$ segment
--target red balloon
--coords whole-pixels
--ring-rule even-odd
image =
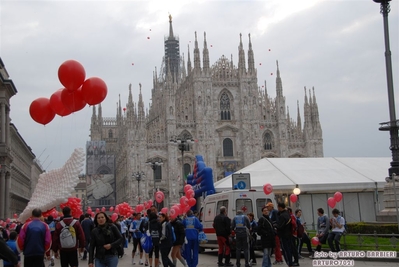
[[[296,196],[298,195],[292,194],[290,196],[290,200],[293,204],[294,203],[296,202],[298,197]]]
[[[170,218],[174,219],[175,218],[176,218],[178,214],[176,210],[177,209],[171,208],[169,212]]]
[[[337,192],[334,194],[334,198],[336,202],[340,202],[342,200],[342,196],[343,197],[341,192]]]
[[[192,189],[192,186],[190,184],[186,184],[184,187],[184,190],[185,194],[188,190]]]
[[[177,205],[173,205],[175,206],[172,206],[171,210],[175,210],[175,211],[178,216],[181,212],[181,210],[179,206]]]
[[[270,194],[273,190],[273,188],[271,184],[269,183],[268,183],[263,186],[263,190],[266,195]]]
[[[314,237],[311,239],[311,243],[315,246],[319,245],[319,238],[318,237]]]
[[[82,88],[83,99],[90,105],[95,105],[100,103],[104,100],[107,95],[107,86],[105,82],[101,79],[97,77],[91,77],[84,81]]]
[[[161,211],[163,214],[167,214],[168,213],[168,209],[169,208],[165,207],[161,209]]]
[[[186,191],[186,195],[188,199],[192,198],[196,195],[195,194],[194,190],[190,189]]]
[[[192,198],[188,199],[188,204],[191,208],[192,207],[196,204],[196,199],[195,198]]]
[[[161,203],[164,199],[164,193],[160,191],[158,191],[157,193],[156,191],[155,198],[155,199],[157,203]]]
[[[47,98],[38,98],[31,103],[29,110],[31,116],[33,120],[41,124],[45,125],[52,121],[53,120],[55,116],[55,112],[51,109],[50,104],[50,100]]]
[[[99,213],[100,211],[100,209],[98,208],[96,208],[96,213]]]
[[[101,209],[102,212],[105,212],[107,210],[105,209],[107,208],[103,207]]]
[[[111,213],[114,209],[114,207],[112,205],[109,209],[110,212],[111,210]]]
[[[330,208],[334,208],[336,204],[336,199],[335,201],[334,197],[329,197],[327,201],[327,203]]]
[[[184,196],[183,195],[180,199],[180,203],[183,208],[185,206],[188,205],[188,198]]]
[[[50,98],[50,106],[51,108],[57,115],[62,116],[66,116],[70,114],[71,114],[71,110],[65,106],[62,102],[61,98],[61,94],[64,89],[64,88],[58,90],[54,93],[52,95]]]
[[[118,218],[118,214],[117,213],[113,213],[111,217],[111,219],[114,223]]]
[[[68,90],[72,92],[72,91],[76,90],[84,83],[86,74],[83,66],[78,62],[74,60],[68,60],[63,63],[60,66],[58,70],[58,76],[61,83]]]
[[[83,100],[82,89],[80,88],[76,90],[72,92],[71,92],[66,89],[63,89],[61,93],[61,100],[65,107],[67,107],[71,112],[75,112],[80,110],[84,108],[86,105],[86,103],[84,99]]]
[[[13,215],[14,219],[18,218],[18,214],[16,213]]]

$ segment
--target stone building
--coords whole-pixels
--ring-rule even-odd
[[[323,145],[322,132],[314,89],[308,93],[305,87],[303,126],[298,102],[296,122],[290,115],[285,100],[279,66],[277,61],[276,82],[276,97],[272,99],[265,86],[259,87],[254,52],[249,34],[247,55],[245,52],[241,33],[239,41],[237,66],[233,59],[222,55],[212,66],[209,60],[209,54],[205,32],[201,54],[196,33],[193,52],[188,48],[187,60],[181,56],[178,37],[173,34],[172,20],[170,16],[169,21],[169,35],[164,39],[165,53],[160,70],[154,69],[150,108],[145,112],[142,91],[150,89],[139,86],[138,102],[133,101],[132,88],[130,84],[126,108],[122,107],[120,98],[115,118],[103,117],[101,105],[94,107],[91,124],[91,141],[102,140],[106,142],[106,153],[115,154],[116,203],[127,201],[131,204],[136,204],[142,199],[151,199],[155,187],[165,193],[166,204],[178,201],[183,184],[182,176],[192,172],[195,154],[202,154],[206,164],[212,168],[215,181],[264,157],[323,157]],[[139,190],[132,173],[138,171],[144,171],[146,175]],[[194,140],[193,144],[176,146],[174,141],[179,140]],[[153,170],[145,162],[163,162]]]
[[[28,203],[38,180],[39,176],[43,171],[42,166],[36,161],[36,157],[31,148],[26,143],[23,138],[19,133],[15,125],[11,123],[10,112],[10,99],[18,92],[12,80],[10,79],[4,64],[0,57],[0,219],[9,218],[15,213],[19,214],[24,210]]]

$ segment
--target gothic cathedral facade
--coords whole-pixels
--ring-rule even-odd
[[[165,39],[165,53],[159,73],[155,68],[151,93],[152,102],[145,111],[140,84],[138,101],[134,103],[130,84],[126,108],[122,108],[120,98],[115,118],[103,117],[101,105],[94,107],[91,124],[91,141],[106,141],[106,153],[115,155],[115,183],[116,203],[127,202],[134,205],[153,198],[154,190],[162,190],[165,195],[164,206],[178,202],[184,182],[184,176],[192,172],[195,155],[199,154],[203,156],[206,164],[213,169],[214,182],[265,157],[323,157],[323,139],[315,93],[305,89],[303,128],[298,103],[296,123],[290,116],[285,100],[278,62],[276,74],[276,98],[271,98],[266,90],[257,85],[257,73],[250,35],[246,62],[246,57],[240,33],[237,65],[223,55],[211,66],[209,60],[209,54],[205,33],[201,56],[196,33],[193,54],[193,66],[191,62],[190,47],[188,51],[187,64],[180,53],[179,40],[173,35],[172,20],[170,16],[169,21],[169,34]],[[183,147],[170,140],[194,140],[191,144]],[[154,162],[163,163],[154,167]]]

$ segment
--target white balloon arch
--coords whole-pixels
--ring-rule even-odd
[[[83,148],[76,148],[69,159],[67,161],[62,168],[53,170],[39,175],[39,179],[33,194],[26,208],[20,215],[18,219],[19,221],[24,222],[30,217],[33,209],[40,208],[43,212],[68,201],[68,199],[71,195],[79,181],[78,175],[83,171],[85,156]]]

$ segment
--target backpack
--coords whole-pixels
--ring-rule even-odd
[[[63,220],[59,223],[61,224],[63,228],[61,229],[60,236],[60,242],[61,248],[74,248],[76,245],[76,232],[74,227],[72,226],[78,221],[74,219],[70,224],[71,225],[66,225]]]
[[[299,219],[298,219],[296,220],[297,226],[297,237],[300,238],[302,237],[305,231],[304,225],[302,223],[301,224]]]
[[[292,214],[290,214],[291,220],[291,229],[292,227],[291,231],[292,235],[296,237],[297,235],[297,228],[296,217]]]

